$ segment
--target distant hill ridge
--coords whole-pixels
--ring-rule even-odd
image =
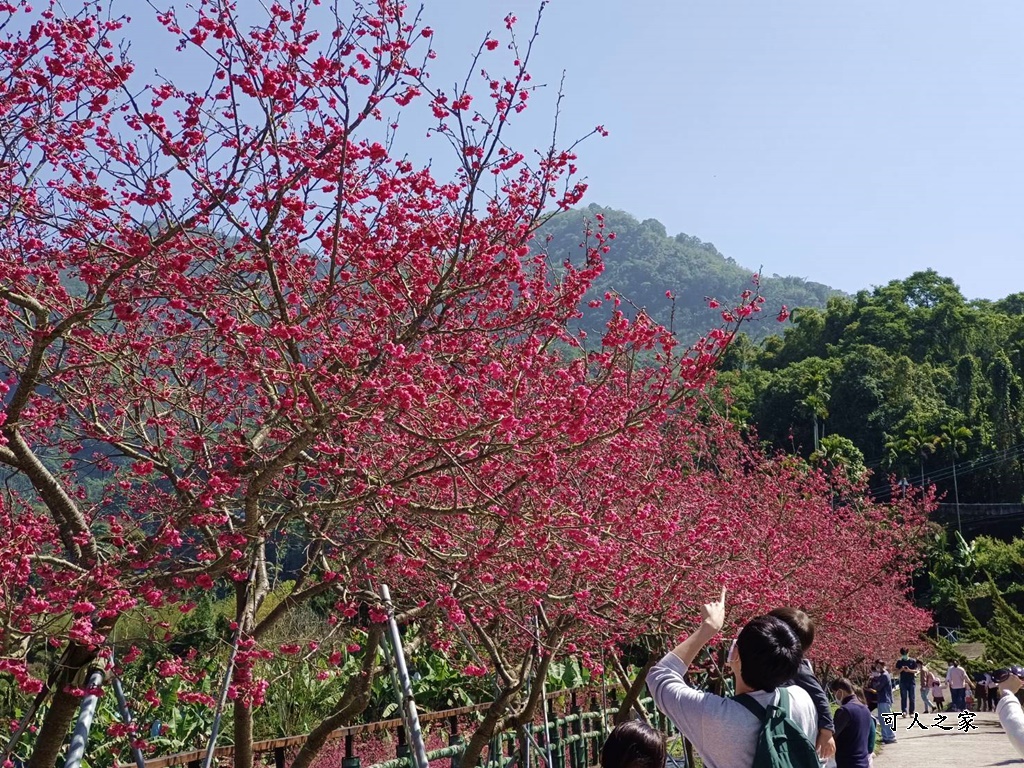
[[[551,237],[547,250],[554,264],[569,259],[577,263],[581,255],[580,245],[587,220],[593,225],[597,214],[604,215],[606,232],[614,232],[616,236],[604,258],[605,268],[587,298],[603,298],[606,292],[618,293],[627,302],[646,311],[659,322],[667,325],[671,322],[672,302],[665,295],[669,290],[675,298],[674,328],[683,341],[694,340],[722,323],[720,310],[709,310],[705,297],[715,298],[725,307],[736,303],[743,290],[753,287],[752,278],[757,269],[740,265],[717,250],[713,244],[687,234],[668,235],[663,224],[655,219],[640,221],[629,213],[592,204],[584,209],[576,209],[557,215],[542,228],[539,238]],[[774,276],[761,278],[761,293],[765,298],[764,311],[743,328],[755,340],[780,332],[784,325],[775,321],[780,306],[824,308],[829,297],[842,293],[826,285],[798,278]],[[583,327],[590,332],[598,332],[608,314],[608,306],[597,309],[584,308]]]

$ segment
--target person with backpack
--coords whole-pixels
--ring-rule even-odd
[[[878,699],[876,688],[876,680],[878,673],[877,664],[873,663],[868,674],[863,690],[866,705],[871,713],[877,708]]]
[[[797,674],[802,656],[800,641],[787,623],[774,616],[758,616],[748,622],[740,632],[728,659],[735,678],[736,697],[726,698],[690,687],[685,678],[688,669],[703,647],[719,633],[724,624],[726,591],[723,587],[720,600],[703,605],[701,622],[693,633],[652,667],[646,678],[647,685],[657,706],[692,744],[700,755],[706,768],[818,768],[819,763],[814,744],[818,732],[817,717],[811,697],[800,687],[785,684]]]
[[[807,654],[814,641],[815,631],[815,624],[808,614],[802,610],[791,607],[783,607],[772,610],[769,615],[782,619],[794,632],[800,640],[803,656],[798,674],[788,684],[797,685],[809,694],[816,709],[818,720],[818,734],[815,744],[819,757],[826,760],[834,756],[836,750],[835,727],[828,697],[814,673],[811,661],[807,658]]]
[[[836,750],[835,756],[836,768],[870,768],[875,738],[875,723],[868,709],[856,696],[853,685],[847,678],[839,678],[829,682],[829,688],[839,706],[834,715]]]

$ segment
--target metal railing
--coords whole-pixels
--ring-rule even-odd
[[[551,757],[549,768],[589,768],[598,764],[599,752],[612,718],[618,711],[613,698],[608,708],[602,708],[594,688],[553,691],[545,696],[546,722],[534,723],[520,732],[509,730],[495,735],[482,768],[531,768],[529,752],[543,759],[533,762],[533,766],[546,765],[549,749]],[[363,768],[355,737],[375,733],[395,733],[395,757],[369,764],[365,768],[415,768],[402,719],[391,719],[337,729],[329,737],[328,742],[343,742],[344,750],[341,768]],[[473,706],[420,714],[419,719],[423,725],[445,723],[449,745],[426,752],[429,762],[449,760],[451,768],[462,768],[459,763],[468,741],[460,730],[460,718],[483,713],[491,704]],[[308,736],[301,735],[255,742],[253,748],[257,763],[278,768],[286,768],[288,751],[303,746]],[[201,768],[207,750],[201,749],[148,759],[143,768]],[[667,718],[657,711],[650,698],[643,698],[637,704],[651,723],[668,735],[675,732]],[[214,763],[234,758],[234,746],[223,746],[214,749]],[[586,711],[579,704],[580,695],[590,695]],[[557,712],[558,701],[568,704],[568,711]],[[129,768],[132,763],[117,763],[114,768]]]

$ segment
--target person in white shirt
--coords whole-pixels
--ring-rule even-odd
[[[948,668],[946,676],[946,680],[949,684],[951,701],[950,710],[958,712],[966,710],[966,693],[969,686],[969,679],[967,673],[959,664],[956,660],[953,660]]]
[[[1007,679],[998,683],[999,696],[996,707],[996,713],[1011,743],[1019,754],[1024,755],[1024,712],[1016,695],[1024,683],[1016,674],[1010,674]]]
[[[685,679],[687,670],[700,651],[723,627],[725,615],[725,591],[723,587],[721,599],[703,606],[701,623],[690,636],[660,660],[647,674],[647,685],[657,706],[664,712],[701,755],[705,768],[733,768],[752,764],[761,728],[759,719],[737,700],[690,688]],[[734,673],[736,694],[748,694],[763,707],[778,703],[783,686],[789,697],[789,716],[804,734],[812,750],[818,734],[817,714],[810,696],[796,685],[785,686],[796,674],[802,658],[801,644],[788,624],[773,616],[759,616],[747,623],[737,638],[734,650],[730,652],[729,664]]]

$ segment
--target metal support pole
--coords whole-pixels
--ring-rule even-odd
[[[215,710],[210,736],[202,766],[202,768],[211,768],[217,740],[219,735],[223,710],[226,705],[229,686],[233,673],[233,669],[238,649],[241,634],[240,629],[236,631],[226,671],[223,679],[217,706]]]
[[[121,683],[119,678],[115,676],[113,680],[113,686],[121,719],[126,725],[130,725],[133,721],[132,715],[128,707]],[[132,755],[136,764],[137,768],[145,768],[145,759],[140,748],[134,745],[131,749]]]
[[[418,768],[430,768],[412,690],[410,678],[407,670],[401,638],[395,617],[389,589],[386,584],[381,584],[379,588],[380,595],[384,603],[388,616],[389,635],[393,651],[393,679],[396,683],[396,691],[401,703],[402,718],[405,723],[406,733],[411,750],[414,765]]]
[[[89,693],[83,698],[80,708],[79,716],[75,726],[65,762],[65,768],[79,768],[83,759],[88,742],[89,733],[99,698],[96,693]],[[84,688],[91,690],[99,689],[102,685],[104,680],[104,670],[97,668],[93,668],[89,671]]]
[[[242,634],[242,628],[240,623],[235,630],[227,666],[214,715],[211,732],[202,766],[202,768],[211,768],[222,719],[223,710],[226,706],[228,693]],[[247,604],[250,595],[249,590],[256,577],[256,569],[254,565],[249,572],[244,591],[244,600]],[[255,606],[253,611],[255,615]]]
[[[519,737],[519,756],[520,756],[518,768],[531,768],[532,726],[532,719],[529,723],[524,723],[520,730]],[[528,676],[525,682],[524,696],[528,699],[530,694],[530,690],[532,685],[532,679]]]

